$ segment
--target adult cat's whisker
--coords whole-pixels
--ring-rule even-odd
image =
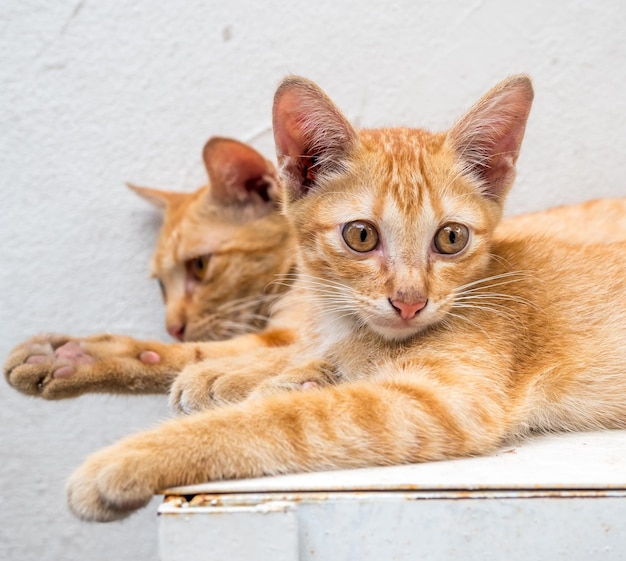
[[[251,322],[258,321],[265,322],[268,320],[268,316],[266,315],[254,313],[250,313],[246,314],[241,315],[241,321],[244,322],[248,322],[253,323]]]
[[[263,302],[265,299],[274,297],[274,295],[253,295],[231,300],[223,303],[222,306],[239,306],[257,303],[258,302]]]
[[[225,331],[232,333],[238,334],[251,332],[255,330],[253,326],[245,322],[225,321],[220,324],[220,327]]]
[[[243,299],[236,301],[226,302],[218,307],[217,311],[225,315],[227,315],[238,312],[242,310],[255,310],[263,306],[267,306],[280,297],[275,295],[263,295],[255,298]]]
[[[268,286],[280,286],[285,287],[289,289],[293,287],[292,283],[288,282],[274,281],[270,281],[272,282],[268,283]]]

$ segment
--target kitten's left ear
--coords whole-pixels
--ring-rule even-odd
[[[351,125],[334,104],[316,84],[304,78],[292,76],[283,80],[275,94],[273,108],[273,128],[278,158],[285,187],[294,198],[302,197],[325,176],[344,169],[348,158],[357,142],[357,134]]]
[[[274,165],[251,146],[230,138],[212,137],[205,145],[203,151],[203,158],[210,182],[209,188],[212,198],[222,204],[255,204],[276,203],[280,195],[280,187]]]
[[[466,172],[479,181],[486,195],[498,199],[504,197],[511,186],[515,177],[515,166],[518,156],[533,98],[532,84],[528,76],[524,75],[513,76],[497,85],[475,104],[447,134],[446,142],[457,154]]]

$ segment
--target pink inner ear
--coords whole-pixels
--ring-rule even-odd
[[[212,138],[206,144],[203,152],[205,164],[210,181],[210,190],[212,197],[223,203],[271,202],[277,197],[276,171],[273,165],[258,152],[251,147],[233,139],[219,138]]]
[[[313,83],[303,78],[291,77],[284,80],[276,92],[273,109],[273,122],[275,142],[285,185],[296,197],[305,194],[321,174],[343,168],[346,158],[357,141],[356,133],[350,124],[323,91]]]
[[[449,140],[462,161],[484,184],[486,194],[496,197],[502,196],[511,185],[515,174],[515,166],[519,153],[533,97],[532,87],[529,79],[524,76],[517,76],[504,81],[489,92],[452,128],[448,135]]]
[[[277,152],[279,156],[287,156],[298,157],[304,155],[306,151],[303,132],[306,126],[303,124],[305,120],[303,116],[293,112],[284,114],[280,120],[276,119],[274,125],[274,135]]]

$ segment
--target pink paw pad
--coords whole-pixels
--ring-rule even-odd
[[[160,362],[160,355],[153,351],[142,351],[139,356],[140,361],[146,364],[156,364]]]
[[[48,357],[45,355],[32,355],[27,358],[26,363],[29,364],[41,364],[47,361]]]
[[[307,381],[302,383],[302,388],[303,390],[307,390],[314,389],[319,387],[319,385],[317,382],[313,381]]]
[[[57,379],[68,378],[72,376],[75,372],[75,368],[72,366],[64,366],[54,371],[53,376],[53,378]]]
[[[72,363],[63,365],[56,369],[53,374],[54,379],[71,377],[75,372],[75,367],[78,365],[83,365],[95,363],[95,358],[85,352],[80,343],[71,341],[59,347],[55,351],[55,358],[63,362],[67,362]]]
[[[88,364],[93,363],[95,359],[84,351],[80,343],[71,341],[59,347],[55,351],[55,357],[68,360],[77,364]]]

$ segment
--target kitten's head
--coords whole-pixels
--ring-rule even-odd
[[[389,129],[356,131],[331,101],[314,83],[299,77],[288,77],[280,86],[274,99],[274,132],[282,177],[287,193],[287,213],[296,233],[299,250],[300,283],[306,286],[325,316],[348,333],[358,329],[368,329],[391,341],[405,339],[444,319],[465,286],[482,278],[490,256],[490,242],[494,228],[501,217],[503,201],[514,180],[516,163],[533,95],[531,83],[526,76],[514,76],[492,89],[447,133],[433,133],[417,129]]]
[[[182,340],[217,340],[259,329],[265,325],[271,303],[283,288],[274,282],[276,275],[290,268],[292,249],[288,226],[278,211],[280,188],[274,165],[249,146],[231,139],[213,138],[204,146],[203,156],[209,179],[208,184],[192,193],[176,193],[141,187],[129,186],[137,193],[163,211],[164,217],[151,267],[151,274],[159,281],[166,306],[166,327],[172,336]]]

